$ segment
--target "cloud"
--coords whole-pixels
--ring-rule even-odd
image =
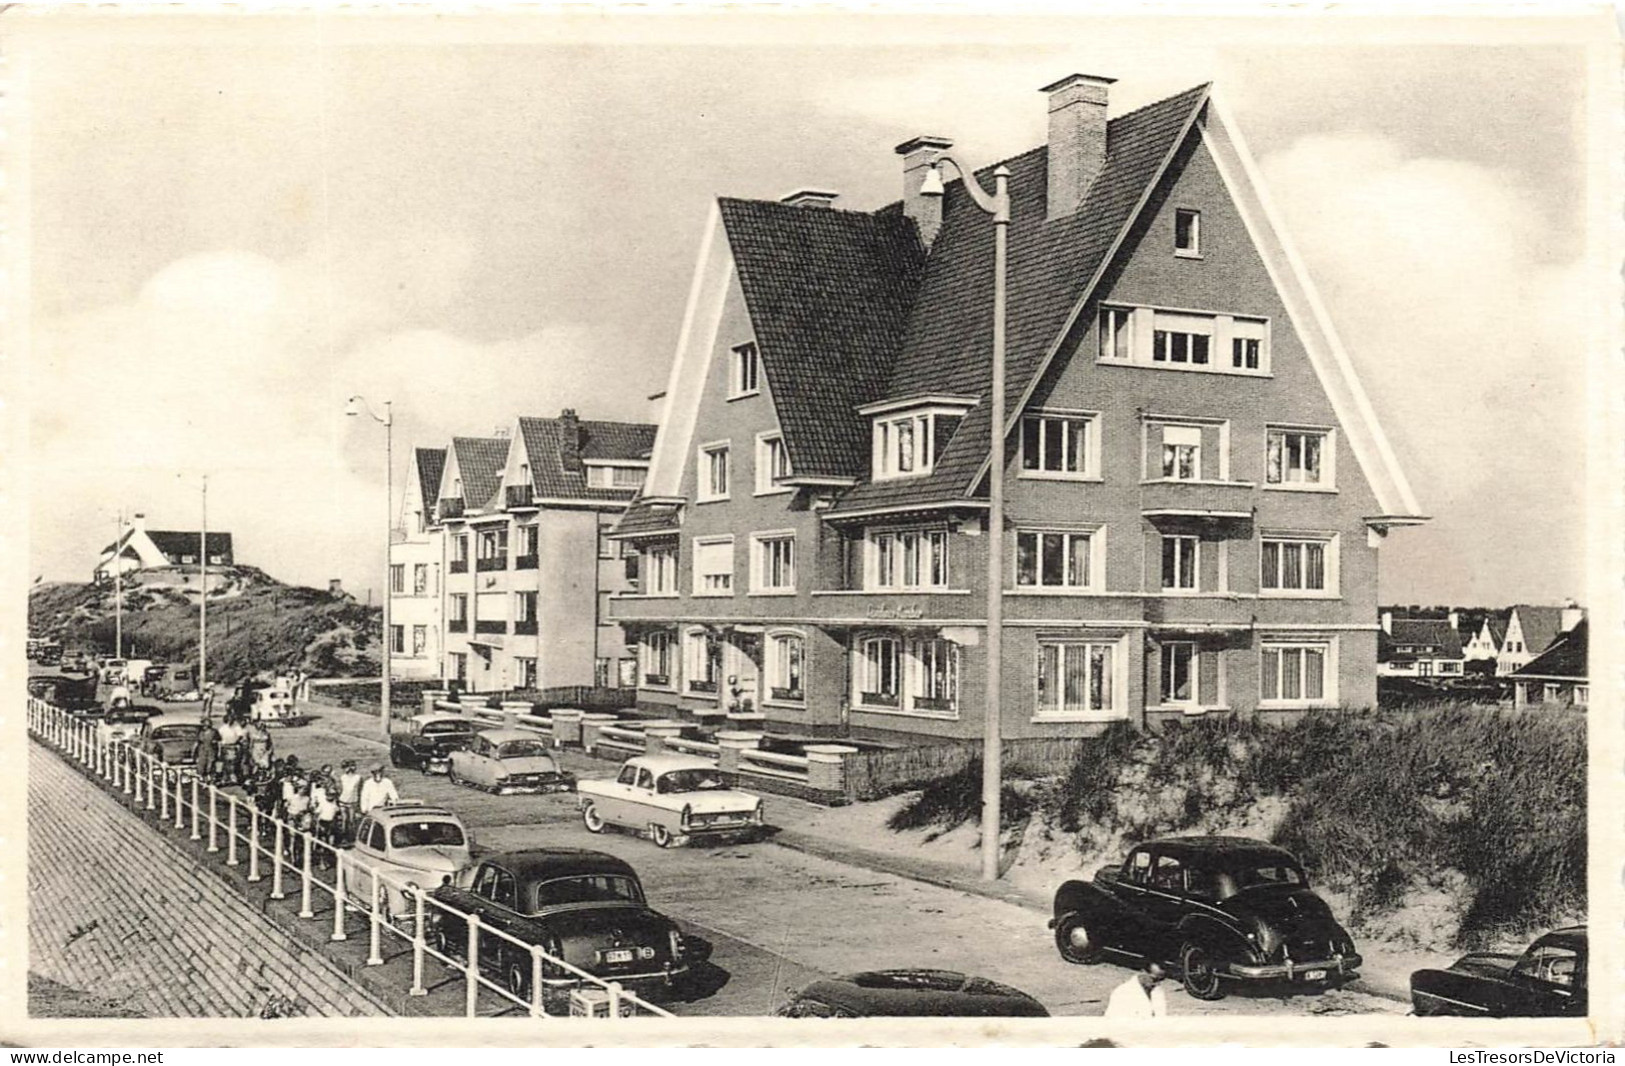
[[[1579,263],[1541,265],[1542,214],[1508,174],[1473,163],[1408,154],[1389,139],[1361,134],[1307,135],[1261,161],[1268,185],[1349,349],[1425,510],[1439,516],[1431,529],[1398,536],[1384,554],[1397,589],[1409,583],[1466,597],[1494,587],[1545,600],[1576,587],[1583,569],[1584,294]],[[1501,572],[1474,574],[1476,560],[1493,558]],[[1507,501],[1517,501],[1522,521],[1506,522]]]

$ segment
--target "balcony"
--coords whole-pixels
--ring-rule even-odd
[[[534,618],[519,620],[514,623],[514,630],[515,635],[537,635],[538,631],[538,620]]]
[[[483,557],[476,560],[476,568],[477,572],[500,571],[508,569],[508,560],[506,554],[498,556]]]
[[[1188,518],[1238,521],[1252,519],[1255,485],[1246,482],[1153,480],[1142,482],[1141,491],[1142,511],[1147,518]]]
[[[466,619],[452,619],[448,621],[448,631],[454,633],[466,633],[468,630],[468,624]]]
[[[448,568],[450,573],[455,574],[467,573],[469,568],[467,559],[451,559]]]
[[[505,487],[505,504],[508,509],[531,509],[536,507],[534,488],[531,484]]]
[[[442,498],[438,501],[437,512],[439,520],[455,519],[463,517],[464,512],[464,501],[460,498]]]
[[[508,630],[508,624],[506,620],[477,619],[474,630],[476,634],[506,634]]]
[[[514,558],[514,570],[534,570],[538,568],[538,555],[533,553],[532,554],[516,555]]]

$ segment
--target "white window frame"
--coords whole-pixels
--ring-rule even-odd
[[[429,567],[427,563],[413,563],[413,596],[427,596],[429,592]]]
[[[391,563],[389,567],[390,581],[390,594],[395,597],[403,597],[406,593],[406,567],[404,563]],[[182,558],[190,560],[190,556]]]
[[[692,627],[683,633],[683,693],[703,699],[712,696],[720,700],[724,686],[723,652],[721,642],[717,640],[703,627]],[[716,671],[712,682],[715,686],[715,693],[696,690],[691,687],[695,681],[703,681],[713,664]],[[712,647],[716,648],[717,654],[713,659],[709,653]]]
[[[1164,641],[1159,644],[1158,694],[1160,706],[1179,707],[1193,707],[1199,705],[1200,689],[1200,648],[1196,641]],[[1170,683],[1179,658],[1174,653],[1175,649],[1179,649],[1186,655],[1184,665],[1189,693],[1184,699],[1169,695]]]
[[[782,483],[791,475],[788,452],[784,442],[782,432],[766,432],[757,434],[754,475],[755,483],[753,495],[764,496],[793,492],[793,487]],[[776,455],[783,457],[782,472],[775,474],[774,459]]]
[[[778,530],[751,534],[751,595],[794,595],[797,585],[796,534],[794,530]],[[772,561],[771,557],[776,546],[788,545],[788,558],[785,565],[788,571],[788,583],[770,584]]]
[[[514,594],[513,622],[539,621],[539,592],[532,590],[516,590]]]
[[[522,523],[515,526],[517,546],[514,553],[516,557],[539,556],[539,527],[533,523]]]
[[[1234,376],[1271,377],[1271,319],[1255,314],[1169,306],[1101,304],[1096,313],[1096,362],[1103,365],[1130,366],[1174,372],[1214,373]],[[1173,342],[1167,342],[1164,359],[1155,358],[1156,334],[1159,330],[1166,333],[1193,333],[1210,337],[1206,363],[1190,362],[1192,345],[1186,345],[1184,362],[1171,359]],[[1258,367],[1235,366],[1236,340],[1258,340]]]
[[[1104,560],[1105,532],[1103,527],[1079,528],[1024,526],[1017,529],[1013,538],[1013,555],[1011,559],[1013,586],[1017,591],[1054,592],[1087,592],[1104,587]],[[1071,560],[1071,538],[1082,537],[1088,541],[1088,564],[1081,583],[1048,584],[1044,582],[1043,553],[1045,536],[1058,536],[1066,538],[1063,548],[1066,559]],[[1034,544],[1034,581],[1023,584],[1020,564],[1022,540],[1027,537],[1037,538]]]
[[[1336,599],[1340,597],[1340,535],[1333,533],[1266,530],[1260,533],[1258,557],[1259,561],[1258,590],[1261,597],[1275,598]],[[1282,587],[1281,580],[1287,565],[1287,548],[1296,547],[1300,549],[1299,575],[1301,580],[1307,576],[1307,549],[1311,546],[1321,547],[1323,589]],[[1276,545],[1276,583],[1273,587],[1268,584],[1268,551],[1265,547],[1270,544]]]
[[[515,680],[517,689],[526,690],[535,688],[539,678],[537,658],[533,656],[515,656],[516,676]]]
[[[1173,249],[1176,257],[1202,259],[1201,240],[1201,222],[1202,214],[1200,210],[1188,208],[1175,208],[1173,216]],[[1181,246],[1179,235],[1181,223],[1183,219],[1189,219],[1188,235],[1189,243]]]
[[[731,440],[719,440],[700,445],[697,454],[696,483],[696,501],[700,503],[722,501],[730,498],[731,482]],[[720,462],[721,478],[717,478],[719,458]],[[721,483],[721,492],[716,487],[719,479]]]
[[[674,544],[648,548],[643,554],[640,573],[644,596],[675,596],[678,591],[678,549]]]
[[[888,632],[864,632],[858,634],[853,642],[850,688],[851,705],[854,709],[887,713],[902,713],[905,700],[904,640],[900,635]],[[881,682],[886,671],[884,662],[869,657],[869,648],[888,644],[892,649],[890,655],[892,680],[895,686],[895,703],[872,702],[864,698],[866,694],[888,695],[880,685],[870,682]]]
[[[1230,323],[1227,351],[1220,353],[1229,359],[1228,366],[1231,372],[1259,374],[1267,372],[1269,365],[1269,343],[1270,333],[1268,320],[1244,316],[1233,316]],[[1246,366],[1247,353],[1244,342],[1256,342],[1256,366]]]
[[[1296,639],[1266,635],[1259,643],[1259,706],[1265,708],[1334,706],[1338,701],[1338,643],[1336,638]],[[1320,653],[1322,665],[1322,694],[1317,697],[1301,695],[1302,682],[1307,673],[1302,664],[1308,660],[1300,659],[1298,667],[1300,696],[1286,697],[1279,694],[1284,690],[1288,661],[1280,653],[1295,651],[1315,651]],[[1265,697],[1269,655],[1273,652],[1277,655],[1276,666],[1277,687],[1275,697]]]
[[[1216,321],[1210,317],[1170,312],[1156,311],[1153,316],[1151,361],[1155,364],[1202,369],[1212,369],[1218,345]],[[1205,344],[1197,344],[1197,338],[1205,338]],[[1182,343],[1178,338],[1186,338]]]
[[[1099,412],[1048,408],[1031,409],[1022,417],[1018,463],[1018,476],[1023,478],[1076,481],[1100,481],[1101,422]],[[1080,470],[1049,470],[1042,465],[1046,457],[1046,443],[1055,423],[1071,424],[1082,422],[1084,426],[1083,452]],[[1029,469],[1027,451],[1029,423],[1037,423],[1037,465]],[[1063,468],[1071,457],[1067,452],[1071,440],[1070,435],[1063,437]]]
[[[752,341],[732,347],[731,351],[729,400],[738,399],[759,394],[761,365],[759,347]]]
[[[1589,706],[1589,684],[1575,684],[1572,690],[1572,701],[1574,705],[1581,706]]]
[[[422,657],[426,655],[428,643],[428,626],[423,624],[413,624],[412,629],[412,657]]]
[[[805,706],[807,693],[807,642],[805,634],[798,630],[779,630],[766,633],[764,644],[764,687],[763,702],[778,705]],[[789,665],[790,657],[788,649],[792,642],[799,645],[799,688],[794,688],[791,695],[777,696],[773,694],[775,689],[791,691]]]
[[[639,643],[639,673],[637,687],[673,692],[678,684],[679,642],[677,633],[669,629],[654,629],[645,633]],[[646,679],[651,676],[662,676],[666,678],[665,684],[648,683]]]
[[[1157,468],[1160,481],[1198,482],[1204,480],[1202,471],[1203,449],[1203,426],[1173,423],[1161,423],[1162,446],[1157,457]],[[1179,473],[1181,453],[1188,450],[1190,456],[1192,475],[1187,477]],[[1194,435],[1194,443],[1187,439]],[[1173,472],[1169,472],[1171,459]]]
[[[1201,591],[1201,569],[1202,541],[1198,535],[1182,534],[1160,534],[1158,558],[1160,588],[1163,593],[1172,595],[1193,594]],[[1191,546],[1190,570],[1192,582],[1189,586],[1167,584],[1166,560],[1166,546],[1169,541],[1184,543],[1189,542]],[[1179,569],[1179,557],[1185,553],[1176,547],[1175,556],[1175,565],[1176,577]]]
[[[905,640],[903,646],[903,662],[904,688],[901,711],[915,716],[957,720],[960,703],[960,691],[962,680],[962,664],[959,646],[954,642],[941,638],[912,637]],[[932,661],[941,668],[944,675],[944,695],[934,696],[927,694],[934,673]],[[947,707],[922,707],[919,702],[927,699],[946,702]]]
[[[1123,364],[1132,362],[1134,355],[1134,308],[1115,306],[1101,306],[1097,318],[1097,361]]]
[[[935,419],[940,412],[934,409],[875,416],[872,428],[873,478],[878,481],[923,476],[931,473],[935,462],[934,448]],[[906,453],[901,448],[901,427],[906,424],[909,430],[910,446]]]
[[[728,597],[734,595],[734,576],[736,567],[734,556],[734,537],[730,534],[717,536],[697,537],[693,539],[693,597]],[[704,565],[707,553],[702,549],[719,547],[726,545],[729,563],[725,581],[713,581],[707,584],[707,578],[718,578],[723,576],[722,571],[708,572]]]
[[[1039,634],[1032,672],[1034,722],[1069,722],[1109,720],[1124,717],[1126,672],[1124,641],[1121,637],[1092,636],[1086,634],[1051,636]],[[1058,698],[1048,703],[1041,691],[1046,648],[1056,648],[1056,679],[1065,679],[1066,661],[1073,654],[1086,656],[1085,686],[1092,694],[1095,676],[1092,649],[1103,650],[1108,658],[1106,678],[1109,686],[1104,707],[1090,707],[1087,694],[1083,708],[1068,708],[1064,703],[1064,680],[1053,695]]]
[[[469,622],[469,595],[465,593],[453,593],[449,595],[448,616],[448,622]],[[455,610],[460,606],[462,611]]]
[[[1269,423],[1265,428],[1262,487],[1270,491],[1336,492],[1336,459],[1337,439],[1334,427]],[[1295,436],[1302,437],[1316,436],[1320,438],[1320,477],[1317,481],[1290,480],[1287,464],[1289,446],[1288,439]],[[1271,481],[1270,457],[1273,439],[1279,434],[1282,438],[1282,468],[1280,481]]]
[[[892,527],[865,530],[865,590],[870,591],[942,591],[948,589],[951,579],[951,537],[946,527]],[[913,557],[917,573],[923,580],[913,584],[903,580],[907,576],[909,559],[909,537],[917,538]],[[939,557],[934,546],[940,542],[941,575],[940,582],[932,579],[932,562]],[[889,569],[891,580],[883,583],[882,578]]]

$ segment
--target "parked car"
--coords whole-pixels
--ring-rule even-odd
[[[147,720],[162,713],[159,707],[147,706],[126,706],[108,709],[98,724],[98,738],[105,743],[119,741],[134,742],[138,740]]]
[[[391,735],[390,755],[392,766],[416,768],[425,773],[447,773],[452,752],[465,748],[471,743],[478,728],[478,723],[461,715],[433,712],[414,716],[407,720],[405,731]]]
[[[250,689],[250,704],[249,711],[251,720],[271,726],[295,726],[305,724],[307,717],[299,711],[291,690],[285,687],[272,685]]]
[[[111,684],[126,683],[126,660],[121,658],[112,658],[101,661],[100,680],[104,683]]]
[[[126,659],[123,680],[134,690],[145,693],[147,673],[154,665],[150,659]]]
[[[188,664],[167,664],[148,670],[148,689],[157,698],[173,701],[190,701],[200,699],[195,667]]]
[[[670,987],[688,972],[691,960],[682,932],[672,920],[648,907],[639,878],[629,863],[604,853],[577,849],[538,849],[492,854],[434,892],[434,898],[463,913],[478,915],[481,929],[495,929],[604,981],[615,981],[642,993]],[[499,936],[481,935],[477,951],[482,970],[520,999],[531,996],[532,965],[530,952]],[[468,924],[458,914],[436,906],[425,921],[427,941],[441,954],[461,960],[468,955]],[[543,962],[543,984],[556,990],[578,986],[582,980],[568,969]]]
[[[78,717],[96,717],[101,715],[104,709],[99,698],[97,677],[92,675],[84,677],[44,676],[30,678],[27,683],[27,692],[36,698],[41,699]]]
[[[384,909],[390,915],[408,914],[414,910],[409,884],[429,891],[439,887],[445,879],[470,863],[471,836],[459,817],[447,808],[417,803],[401,803],[375,809],[357,821],[354,846],[340,852],[347,893],[360,907],[369,907],[373,870],[378,871]]]
[[[39,647],[37,653],[37,661],[43,666],[55,666],[60,665],[62,658],[62,648],[56,641],[44,641]]]
[[[139,749],[172,766],[191,766],[196,764],[196,752],[201,723],[194,717],[163,714],[146,719],[142,724],[136,743]]]
[[[86,653],[81,651],[71,651],[64,654],[60,667],[63,672],[84,673],[97,673],[94,659]]]
[[[1222,999],[1227,981],[1282,982],[1322,988],[1353,979],[1362,961],[1351,938],[1310,885],[1302,866],[1290,852],[1260,840],[1221,836],[1166,837],[1134,847],[1120,866],[1103,867],[1090,881],[1068,880],[1056,893],[1051,925],[1061,957],[1072,963],[1096,963],[1111,951],[1163,963],[1179,973],[1186,991],[1196,999]]]
[[[465,783],[500,794],[510,792],[552,793],[574,791],[576,784],[575,775],[561,768],[544,740],[532,733],[515,729],[491,729],[477,733],[465,749],[452,751],[449,757],[449,778],[454,783]]]
[[[688,756],[637,756],[626,761],[615,779],[579,781],[577,785],[584,827],[598,834],[611,824],[646,832],[659,847],[676,847],[696,838],[759,835],[764,824],[764,809],[761,797],[729,788],[721,773],[707,760]]]
[[[813,982],[777,1011],[778,1016],[796,1018],[845,1018],[923,1016],[960,1017],[1049,1017],[1049,1013],[1036,999],[1014,988],[983,978],[952,971],[925,969],[902,969],[854,974]]]
[[[1557,1017],[1562,1016],[1585,1016],[1588,1012],[1588,938],[1586,925],[1554,930],[1536,939],[1521,955],[1486,953],[1467,954],[1445,969],[1424,969],[1413,972],[1410,983],[1413,1012],[1419,1016]]]

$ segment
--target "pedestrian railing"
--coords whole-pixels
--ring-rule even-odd
[[[203,844],[206,854],[222,856],[225,867],[246,867],[246,881],[257,884],[270,880],[270,899],[283,900],[297,894],[299,919],[317,921],[316,903],[330,903],[331,941],[349,940],[353,918],[362,924],[368,940],[367,966],[383,966],[387,939],[401,940],[411,955],[410,996],[428,995],[424,969],[431,959],[459,972],[465,987],[464,1016],[524,1012],[536,1018],[561,1015],[622,1017],[672,1015],[614,982],[601,980],[538,946],[522,940],[434,897],[428,889],[361,863],[353,853],[260,809],[252,800],[203,780],[191,767],[171,765],[128,742],[108,740],[95,722],[79,719],[40,699],[28,698],[28,729],[124,798],[133,809],[154,814],[159,825]]]

